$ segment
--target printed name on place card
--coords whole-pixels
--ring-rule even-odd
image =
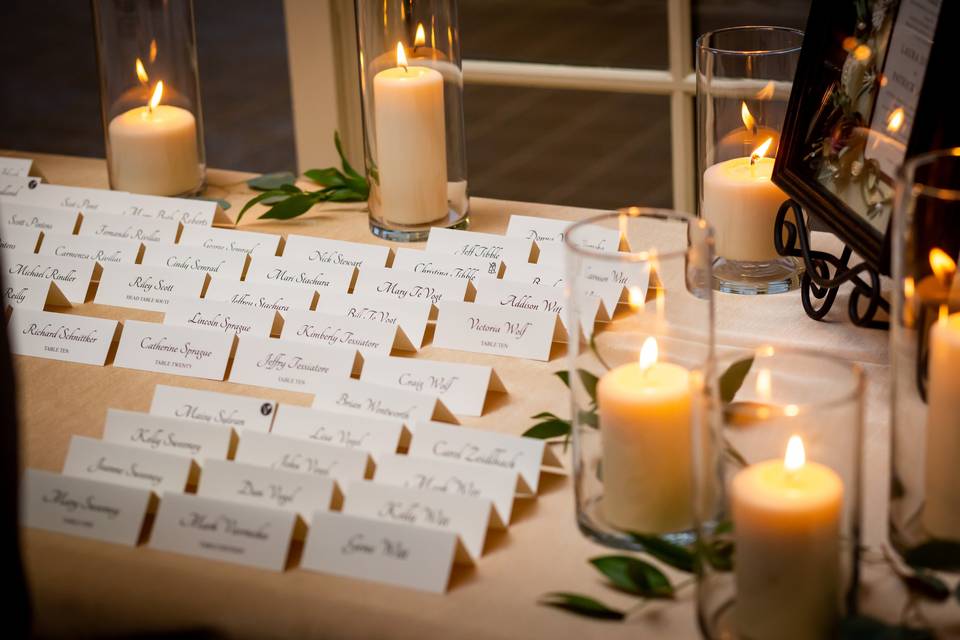
[[[541,251],[541,257],[545,245],[563,245],[567,231],[574,221],[519,215],[514,214],[510,217],[505,235],[509,237],[519,237],[536,241]],[[600,252],[617,252],[621,246],[621,237],[619,229],[614,229],[594,224],[581,226],[577,232],[578,246]],[[542,256],[537,262],[544,263]]]
[[[303,311],[290,311],[283,315],[284,321],[280,339],[314,343],[334,347],[352,348],[364,353],[373,353],[388,354],[395,348],[400,350],[413,351],[413,346],[400,327],[369,320],[357,319],[317,312]]]
[[[208,228],[215,222],[234,224],[219,210],[218,202],[194,198],[181,198],[125,193],[122,197],[108,202],[104,211],[130,217],[139,217],[178,222],[186,226],[196,226]]]
[[[45,281],[15,276],[7,276],[4,280],[3,299],[5,308],[19,308],[37,310],[43,310],[46,306],[65,307],[71,307],[72,305],[53,281]]]
[[[322,444],[298,438],[255,432],[242,432],[235,457],[236,461],[274,469],[303,473],[332,478],[341,484],[365,479],[370,465],[369,455],[366,451]]]
[[[561,288],[565,285],[566,277],[562,270],[553,266],[537,264],[527,264],[525,265],[511,265],[506,268],[503,280],[533,285]],[[602,310],[598,312],[597,318],[602,320],[611,318],[616,309],[617,305],[624,295],[624,286],[615,279],[604,278],[602,282],[597,279],[582,280],[578,290],[583,299],[599,298],[603,306]]]
[[[436,396],[402,389],[373,384],[349,378],[330,380],[316,390],[312,408],[343,412],[363,414],[404,421],[408,429],[414,421],[437,419],[452,422],[456,421],[450,412]]]
[[[236,337],[232,334],[161,324],[128,320],[124,324],[114,362],[117,367],[215,380],[223,380]]]
[[[276,256],[282,236],[272,234],[193,225],[184,227],[178,244],[201,247],[208,249],[239,253],[251,256]]]
[[[307,523],[316,509],[329,510],[334,493],[335,482],[332,478],[276,469],[245,463],[220,460],[208,460],[204,468],[197,492],[198,496],[288,510],[296,513]]]
[[[84,303],[96,264],[90,261],[52,256],[41,256],[30,253],[23,253],[18,252],[5,252],[3,263],[7,275],[33,279],[37,281],[52,281],[71,303]]]
[[[22,192],[34,189],[43,181],[39,177],[7,175],[0,172],[0,197],[5,197],[14,199]]]
[[[131,546],[137,545],[152,494],[151,490],[53,473],[37,469],[28,469],[24,472],[21,494],[20,520],[23,526]]]
[[[503,270],[503,264],[499,259],[453,255],[404,248],[396,250],[392,268],[397,270],[429,275],[468,279],[472,281],[494,279],[498,278]]]
[[[177,244],[164,244],[154,243],[147,246],[143,256],[142,264],[147,266],[162,267],[184,271],[194,271],[208,274],[213,278],[223,278],[235,280],[240,280],[247,265],[248,256],[242,253]]]
[[[403,420],[383,418],[363,415],[340,413],[334,411],[315,409],[293,405],[284,404],[279,407],[271,432],[276,435],[305,439],[327,445],[344,447],[368,451],[375,459],[382,454],[396,452],[403,432]]]
[[[12,312],[7,328],[12,353],[31,356],[100,366],[104,365],[112,342],[118,330],[118,321],[19,308]]]
[[[301,287],[316,291],[328,290],[347,294],[353,281],[357,269],[352,266],[303,262],[290,260],[284,257],[258,256],[251,260],[245,279],[252,282],[263,282],[275,284],[283,284]]]
[[[96,480],[152,490],[159,495],[167,491],[178,492],[184,491],[191,473],[192,459],[183,456],[74,435],[71,440],[63,470],[64,475],[84,477]]]
[[[175,221],[131,216],[125,216],[109,213],[96,213],[86,212],[81,215],[81,222],[78,234],[86,236],[134,240],[149,243],[171,244],[175,243],[181,227],[180,223]]]
[[[449,410],[456,414],[478,416],[482,414],[488,391],[506,391],[502,382],[492,367],[488,366],[397,357],[367,355],[360,379],[366,382],[424,393],[437,396]]]
[[[193,458],[197,463],[202,465],[205,459],[227,459],[233,437],[233,430],[214,425],[203,424],[193,421],[168,418],[144,413],[114,409],[108,409],[103,435],[105,441]]]
[[[54,208],[47,208],[20,203],[16,200],[0,200],[0,225],[20,229],[30,229],[52,233],[73,234],[76,228],[79,217],[78,213]]]
[[[502,236],[494,234],[449,229],[434,227],[430,231],[425,250],[452,255],[499,259],[508,266],[515,263],[528,263],[534,253],[534,242],[528,239]]]
[[[103,267],[94,300],[98,304],[156,311],[166,311],[175,297],[199,299],[209,275],[196,271],[184,271],[159,267],[150,267],[141,265],[109,264]]]
[[[239,335],[249,334],[269,338],[274,327],[278,322],[277,311],[252,309],[235,305],[222,301],[208,299],[178,298],[173,299],[165,311],[164,324],[217,331],[223,333]]]
[[[101,265],[118,264],[133,264],[138,261],[143,250],[143,245],[140,241],[92,237],[58,233],[45,233],[38,254],[93,261]]]
[[[385,267],[390,256],[390,249],[386,246],[291,234],[287,237],[283,253],[283,258],[302,262],[351,266],[359,268],[364,267]]]
[[[437,347],[546,361],[550,359],[552,341],[562,339],[564,335],[557,313],[519,309],[509,309],[472,303],[443,302],[438,306],[439,312],[433,346]]]
[[[461,301],[473,296],[474,290],[470,279],[452,278],[401,271],[394,269],[366,267],[359,272],[353,294],[382,296],[403,300],[421,300],[436,304],[443,300],[456,300]]]
[[[321,296],[323,312],[358,320],[375,321],[386,325],[399,326],[414,348],[418,349],[422,347],[427,325],[436,309],[430,301],[415,299],[400,300],[374,295],[325,293]]]
[[[289,510],[259,506],[189,494],[168,493],[162,498],[148,546],[155,549],[276,571],[284,570],[297,514]]]
[[[458,536],[452,532],[349,515],[342,513],[317,511],[313,517],[304,550],[301,566],[308,570],[361,579],[437,593],[446,592],[458,543]]]
[[[17,176],[28,176],[32,163],[32,159],[0,156],[0,175]]]
[[[277,285],[258,282],[242,281],[238,282],[224,279],[212,279],[203,298],[224,301],[243,308],[259,310],[270,310],[282,314],[292,310],[311,310],[318,295],[314,290],[288,285]],[[282,322],[274,325],[273,333],[279,333]]]
[[[165,417],[188,420],[242,430],[269,432],[276,412],[276,403],[271,400],[244,395],[239,395],[164,385],[156,385],[149,414]]]
[[[44,184],[39,184],[36,188],[20,193],[16,200],[22,203],[40,207],[66,209],[74,213],[81,212],[97,212],[106,211],[110,205],[115,209],[121,207],[123,202],[132,194],[109,190],[58,185]]]
[[[34,253],[39,245],[42,231],[38,229],[32,229],[13,227],[6,225],[0,224],[0,249],[7,251],[18,251],[22,253]]]
[[[271,338],[261,338],[248,335],[240,337],[229,377],[230,382],[307,393],[313,393],[330,384],[331,380],[350,377],[360,361],[358,352],[354,349],[343,349],[305,343],[283,341]]]
[[[505,280],[493,280],[478,283],[476,300],[477,304],[510,308],[557,312],[561,322],[569,335],[567,324],[566,294],[563,288],[528,284]],[[581,302],[578,315],[582,329],[587,336],[591,335],[595,322],[609,319],[599,297],[581,294]]]

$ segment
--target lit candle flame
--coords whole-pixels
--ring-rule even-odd
[[[159,105],[163,92],[163,81],[159,81],[157,84],[148,104],[148,110],[152,111]]]
[[[773,142],[773,137],[769,137],[751,153],[750,160],[750,164],[753,165],[765,156]]]
[[[770,400],[772,389],[772,380],[771,371],[768,369],[762,369],[758,371],[756,383],[756,392],[759,397],[765,400]]]
[[[150,43],[149,50],[149,61],[152,63],[156,61],[157,55],[157,46],[156,39],[152,39]]]
[[[756,121],[749,110],[745,102],[741,102],[741,118],[747,130],[754,132],[756,132]]]
[[[775,93],[775,83],[771,80],[754,96],[760,100],[771,100]]]
[[[426,41],[425,35],[425,31],[422,23],[419,23],[417,27],[414,44],[415,47],[424,46]]]
[[[644,342],[641,349],[639,357],[639,365],[642,371],[646,371],[656,363],[658,358],[658,347],[656,339],[653,337],[648,337]]]
[[[642,309],[645,301],[642,290],[636,286],[632,286],[628,288],[628,303],[632,310]]]
[[[949,310],[946,304],[942,304],[939,306],[938,319],[938,324],[942,326],[947,324],[949,315]]]
[[[905,119],[905,114],[902,107],[898,107],[890,113],[887,119],[887,129],[891,132],[895,132],[899,131],[903,124]]]
[[[408,64],[407,59],[404,48],[402,42],[398,42],[397,47],[397,62],[398,66],[402,66],[406,71]]]
[[[872,49],[866,44],[859,44],[852,52],[854,58],[861,62],[868,60],[872,55]]]
[[[929,254],[929,262],[935,276],[942,284],[947,285],[949,280],[956,272],[957,266],[954,260],[945,252],[938,248],[933,248]]]
[[[803,468],[805,464],[805,451],[802,439],[797,435],[792,435],[788,442],[784,459],[784,467],[789,472],[795,472]]]
[[[145,85],[149,82],[149,77],[142,62],[140,58],[138,57],[135,64],[136,74],[141,84]]]

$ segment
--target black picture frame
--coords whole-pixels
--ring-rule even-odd
[[[842,240],[871,267],[883,274],[890,274],[890,227],[896,171],[887,172],[870,166],[870,183],[877,192],[877,199],[885,195],[882,211],[873,207],[855,209],[840,196],[834,180],[817,176],[843,174],[830,168],[843,165],[835,155],[825,159],[836,148],[852,138],[867,139],[878,128],[871,126],[878,95],[888,66],[897,56],[912,55],[904,46],[890,52],[892,36],[908,16],[903,7],[921,0],[813,0],[771,180],[806,211]],[[949,116],[953,68],[959,61],[949,52],[949,28],[960,26],[960,3],[941,0],[934,33],[915,107],[906,106],[906,118],[910,125],[906,140],[901,142],[903,159],[934,149],[960,145],[960,111],[952,121]],[[883,64],[878,66],[870,99],[859,93],[861,104],[869,104],[870,115],[837,105],[845,100],[841,79],[846,61],[860,43],[882,49]],[[881,41],[882,28],[870,35],[874,23],[863,20],[865,14],[872,18],[873,10],[886,8],[890,13],[885,45]],[[863,169],[872,163],[863,151],[860,178],[868,179]],[[857,189],[850,189],[853,171],[845,175],[848,194]],[[890,140],[885,131],[878,132]]]

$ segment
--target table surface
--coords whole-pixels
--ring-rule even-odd
[[[455,568],[448,594],[435,595],[294,569],[279,574],[143,548],[129,548],[34,530],[25,530],[24,555],[33,594],[37,630],[45,635],[115,634],[133,630],[169,631],[187,628],[212,628],[234,637],[422,638],[455,635],[460,638],[632,637],[642,631],[645,637],[697,638],[692,589],[683,591],[676,602],[650,605],[621,624],[589,620],[536,604],[539,597],[549,591],[572,591],[593,595],[614,607],[629,608],[638,601],[606,588],[586,559],[609,551],[584,539],[575,527],[572,482],[567,476],[544,474],[538,498],[518,501],[509,531],[489,534],[486,552],[473,569]],[[308,405],[312,398],[303,394],[108,367],[95,367],[15,355],[24,465],[59,472],[72,434],[100,438],[107,407],[147,411],[156,383],[270,397],[285,403]],[[881,543],[886,500],[887,436],[887,333],[853,327],[844,317],[845,293],[825,324],[805,317],[797,292],[765,297],[717,296],[717,351],[749,348],[765,343],[810,347],[862,363],[868,374],[866,465],[866,543]],[[547,363],[442,350],[427,345],[415,357],[494,365],[508,390],[481,418],[461,418],[463,424],[518,435],[533,423],[528,417],[545,410],[566,414],[566,388],[551,374],[566,365],[561,357]],[[281,234],[294,233],[381,244],[368,230],[366,213],[355,207],[317,211],[306,218],[278,223],[243,219],[243,229]],[[592,213],[584,209],[472,198],[471,230],[503,233],[511,213],[576,220]],[[102,188],[108,187],[104,160],[0,151],[0,155],[33,157],[37,169],[49,183]],[[250,174],[209,170],[207,195],[228,199],[233,216],[252,193],[244,182]],[[69,312],[114,319],[162,320],[161,313],[85,303]],[[871,594],[895,589],[888,574],[872,576]]]

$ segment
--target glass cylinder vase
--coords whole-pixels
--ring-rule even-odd
[[[708,401],[694,406],[704,410],[697,414],[695,436],[706,438],[694,450],[703,455],[694,466],[697,474],[698,544],[697,609],[702,635],[715,640],[816,640],[835,637],[841,619],[855,609],[861,502],[861,460],[864,376],[858,365],[812,352],[765,346],[748,355],[719,359],[717,389],[703,389]]]
[[[668,210],[631,208],[585,220],[570,227],[566,234],[567,257],[568,327],[583,327],[584,338],[569,340],[569,380],[577,523],[584,535],[610,547],[641,550],[646,536],[661,536],[683,545],[693,540],[691,419],[694,379],[708,369],[713,347],[713,296],[710,284],[713,238],[708,223],[691,215]],[[619,233],[626,251],[608,252],[594,248],[603,232]],[[607,319],[595,332],[593,319],[599,314]]]
[[[960,454],[960,279],[957,275],[957,261],[960,254],[960,148],[924,154],[905,163],[898,179],[893,231],[894,314],[891,333],[891,351],[893,380],[891,480],[889,518],[889,540],[909,565],[952,571],[960,570],[960,473],[956,470]]]
[[[393,241],[424,241],[432,227],[466,228],[469,212],[463,106],[463,80],[456,0],[426,0],[414,3],[409,0],[356,0],[365,147],[366,174],[370,183],[369,220],[373,234]]]
[[[780,256],[775,249],[774,234],[777,210],[788,197],[770,181],[803,37],[801,31],[777,27],[749,26],[723,29],[704,34],[697,40],[697,105],[700,215],[713,226],[716,238],[714,288],[728,293],[757,294],[785,292],[798,287],[802,264],[797,258]]]
[[[100,82],[101,107],[110,185],[115,190],[165,196],[183,196],[198,194],[205,185],[205,161],[194,14],[192,0],[93,0],[93,9]]]

